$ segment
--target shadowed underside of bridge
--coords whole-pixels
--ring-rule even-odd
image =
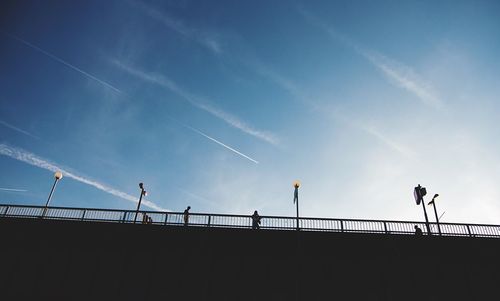
[[[0,222],[0,295],[2,300],[30,299],[83,300],[109,299],[118,300],[262,300],[498,300],[500,279],[500,239],[456,237],[418,237],[405,235],[358,234],[210,228],[102,223],[29,219],[3,218]]]

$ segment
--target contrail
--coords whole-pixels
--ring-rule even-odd
[[[76,174],[77,173],[70,172],[45,159],[41,158],[34,154],[21,149],[20,148],[12,147],[2,143],[0,146],[0,154],[23,162],[34,166],[54,172],[60,171],[67,177],[88,185],[118,197],[132,202],[137,203],[137,198],[133,196],[96,181]],[[146,206],[159,211],[168,211],[152,202],[143,199],[142,203]]]
[[[187,125],[181,124],[185,127],[205,137],[218,144],[247,159],[257,164],[259,163],[259,162],[244,154],[225,144],[213,138],[194,128]]]
[[[10,124],[4,121],[0,120],[0,124],[6,127],[23,134],[33,138],[36,139],[40,140],[40,138],[28,132]]]
[[[23,189],[19,189],[5,188],[1,188],[0,186],[0,190],[3,191],[18,192],[27,192],[27,190]]]
[[[46,51],[31,43],[25,40],[11,34],[5,33],[5,34],[14,39],[28,46],[33,49],[38,51],[45,55],[62,64],[97,82],[115,91],[115,92],[122,93],[122,91],[121,90],[106,82],[94,76],[75,66]]]

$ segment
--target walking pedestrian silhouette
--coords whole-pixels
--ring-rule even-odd
[[[189,211],[191,208],[189,205],[184,211],[184,226],[187,226],[189,221]]]
[[[252,229],[260,229],[261,218],[258,213],[256,209],[251,217],[252,219]]]

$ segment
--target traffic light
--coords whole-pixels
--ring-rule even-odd
[[[422,199],[427,193],[426,188],[421,186],[420,183],[418,186],[414,188],[414,197],[417,205],[419,205],[421,203]]]

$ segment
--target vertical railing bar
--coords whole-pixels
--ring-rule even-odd
[[[81,221],[84,221],[86,212],[86,209],[84,209],[83,212],[81,219]]]
[[[211,215],[208,215],[208,220],[207,227],[210,227],[211,221]]]

